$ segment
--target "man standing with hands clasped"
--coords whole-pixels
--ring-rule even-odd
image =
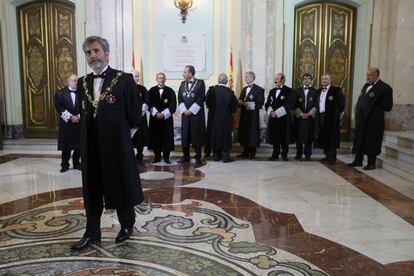
[[[106,39],[96,36],[91,36],[86,38],[83,44],[83,49],[87,61],[93,72],[79,79],[77,86],[82,107],[81,114],[81,145],[82,167],[82,184],[84,204],[86,212],[86,230],[81,240],[70,248],[75,251],[80,251],[86,249],[92,244],[99,244],[101,240],[100,218],[104,208],[109,209],[116,209],[121,228],[115,240],[116,244],[128,239],[132,233],[135,220],[134,206],[140,204],[143,200],[143,192],[141,187],[137,165],[131,138],[131,129],[138,127],[142,114],[142,108],[137,85],[134,81],[132,75],[108,67],[109,57],[109,45]]]

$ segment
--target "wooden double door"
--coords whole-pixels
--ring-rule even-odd
[[[298,88],[301,84],[301,79],[304,73],[310,73],[314,78],[314,87],[320,87],[320,78],[322,74],[327,73],[331,74],[332,83],[336,86],[342,87],[346,101],[345,114],[341,129],[342,137],[349,137],[351,124],[352,82],[352,74],[354,35],[356,12],[355,8],[341,3],[333,3],[329,1],[309,3],[295,8],[295,36],[294,49],[293,86]]]
[[[56,91],[67,85],[67,77],[72,73],[76,73],[75,11],[74,5],[70,3],[62,1],[35,1],[18,8],[19,19],[20,39],[23,104],[23,112],[25,135],[27,137],[46,137],[50,138],[56,136],[58,125],[58,117],[54,107],[53,99]]]

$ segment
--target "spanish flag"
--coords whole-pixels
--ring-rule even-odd
[[[134,52],[132,49],[132,57],[131,66],[134,71],[135,69],[135,61]]]
[[[233,61],[232,50],[231,48],[230,55],[229,72],[229,74],[228,79],[229,79],[228,83],[228,87],[233,90],[234,86],[233,73]]]

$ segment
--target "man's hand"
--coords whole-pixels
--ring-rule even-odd
[[[77,116],[71,116],[70,119],[72,123],[78,123],[79,121],[79,117]]]
[[[187,116],[191,116],[192,114],[193,113],[189,110],[187,110],[183,113]]]
[[[277,118],[277,114],[274,110],[272,113],[271,111],[271,117],[273,118]]]
[[[302,119],[308,119],[309,118],[309,114],[308,113],[304,113],[301,115]]]
[[[243,106],[244,104],[245,103],[241,100],[239,100],[238,103],[239,106]]]
[[[156,114],[156,118],[159,119],[163,119],[164,118],[164,114],[159,112]]]

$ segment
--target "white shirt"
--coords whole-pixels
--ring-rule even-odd
[[[104,79],[102,78],[94,78],[94,100],[99,100],[100,94],[101,96],[101,91]],[[105,72],[107,70],[108,66],[107,64],[107,66],[100,72]],[[93,72],[93,75],[98,75],[97,73]]]
[[[378,78],[378,80],[374,82],[374,84],[369,85],[366,90],[365,93],[366,94],[370,91],[375,84],[380,80]]]
[[[70,92],[71,97],[73,105],[75,106],[76,100],[76,89],[72,88],[73,87],[68,87]]]
[[[246,95],[245,100],[246,100],[251,90],[253,85],[254,85],[254,83],[250,83],[252,84],[249,84],[246,90]]]
[[[282,86],[278,87],[277,88],[275,96],[275,98],[279,98],[278,97],[280,93],[282,88],[283,88],[283,84]]]
[[[160,97],[161,99],[164,89],[164,87],[158,86]]]
[[[306,110],[307,104],[307,95],[309,91],[309,87],[304,86],[303,90],[304,88],[304,94],[305,108]]]
[[[188,89],[190,90],[195,81],[194,77],[193,79],[192,79],[187,82],[188,84]],[[191,81],[193,83],[188,83]]]
[[[319,109],[320,113],[324,113],[325,112],[325,108],[326,100],[327,93],[330,87],[330,85],[329,85],[327,86],[326,87],[326,88],[322,90],[320,97],[319,105]]]

